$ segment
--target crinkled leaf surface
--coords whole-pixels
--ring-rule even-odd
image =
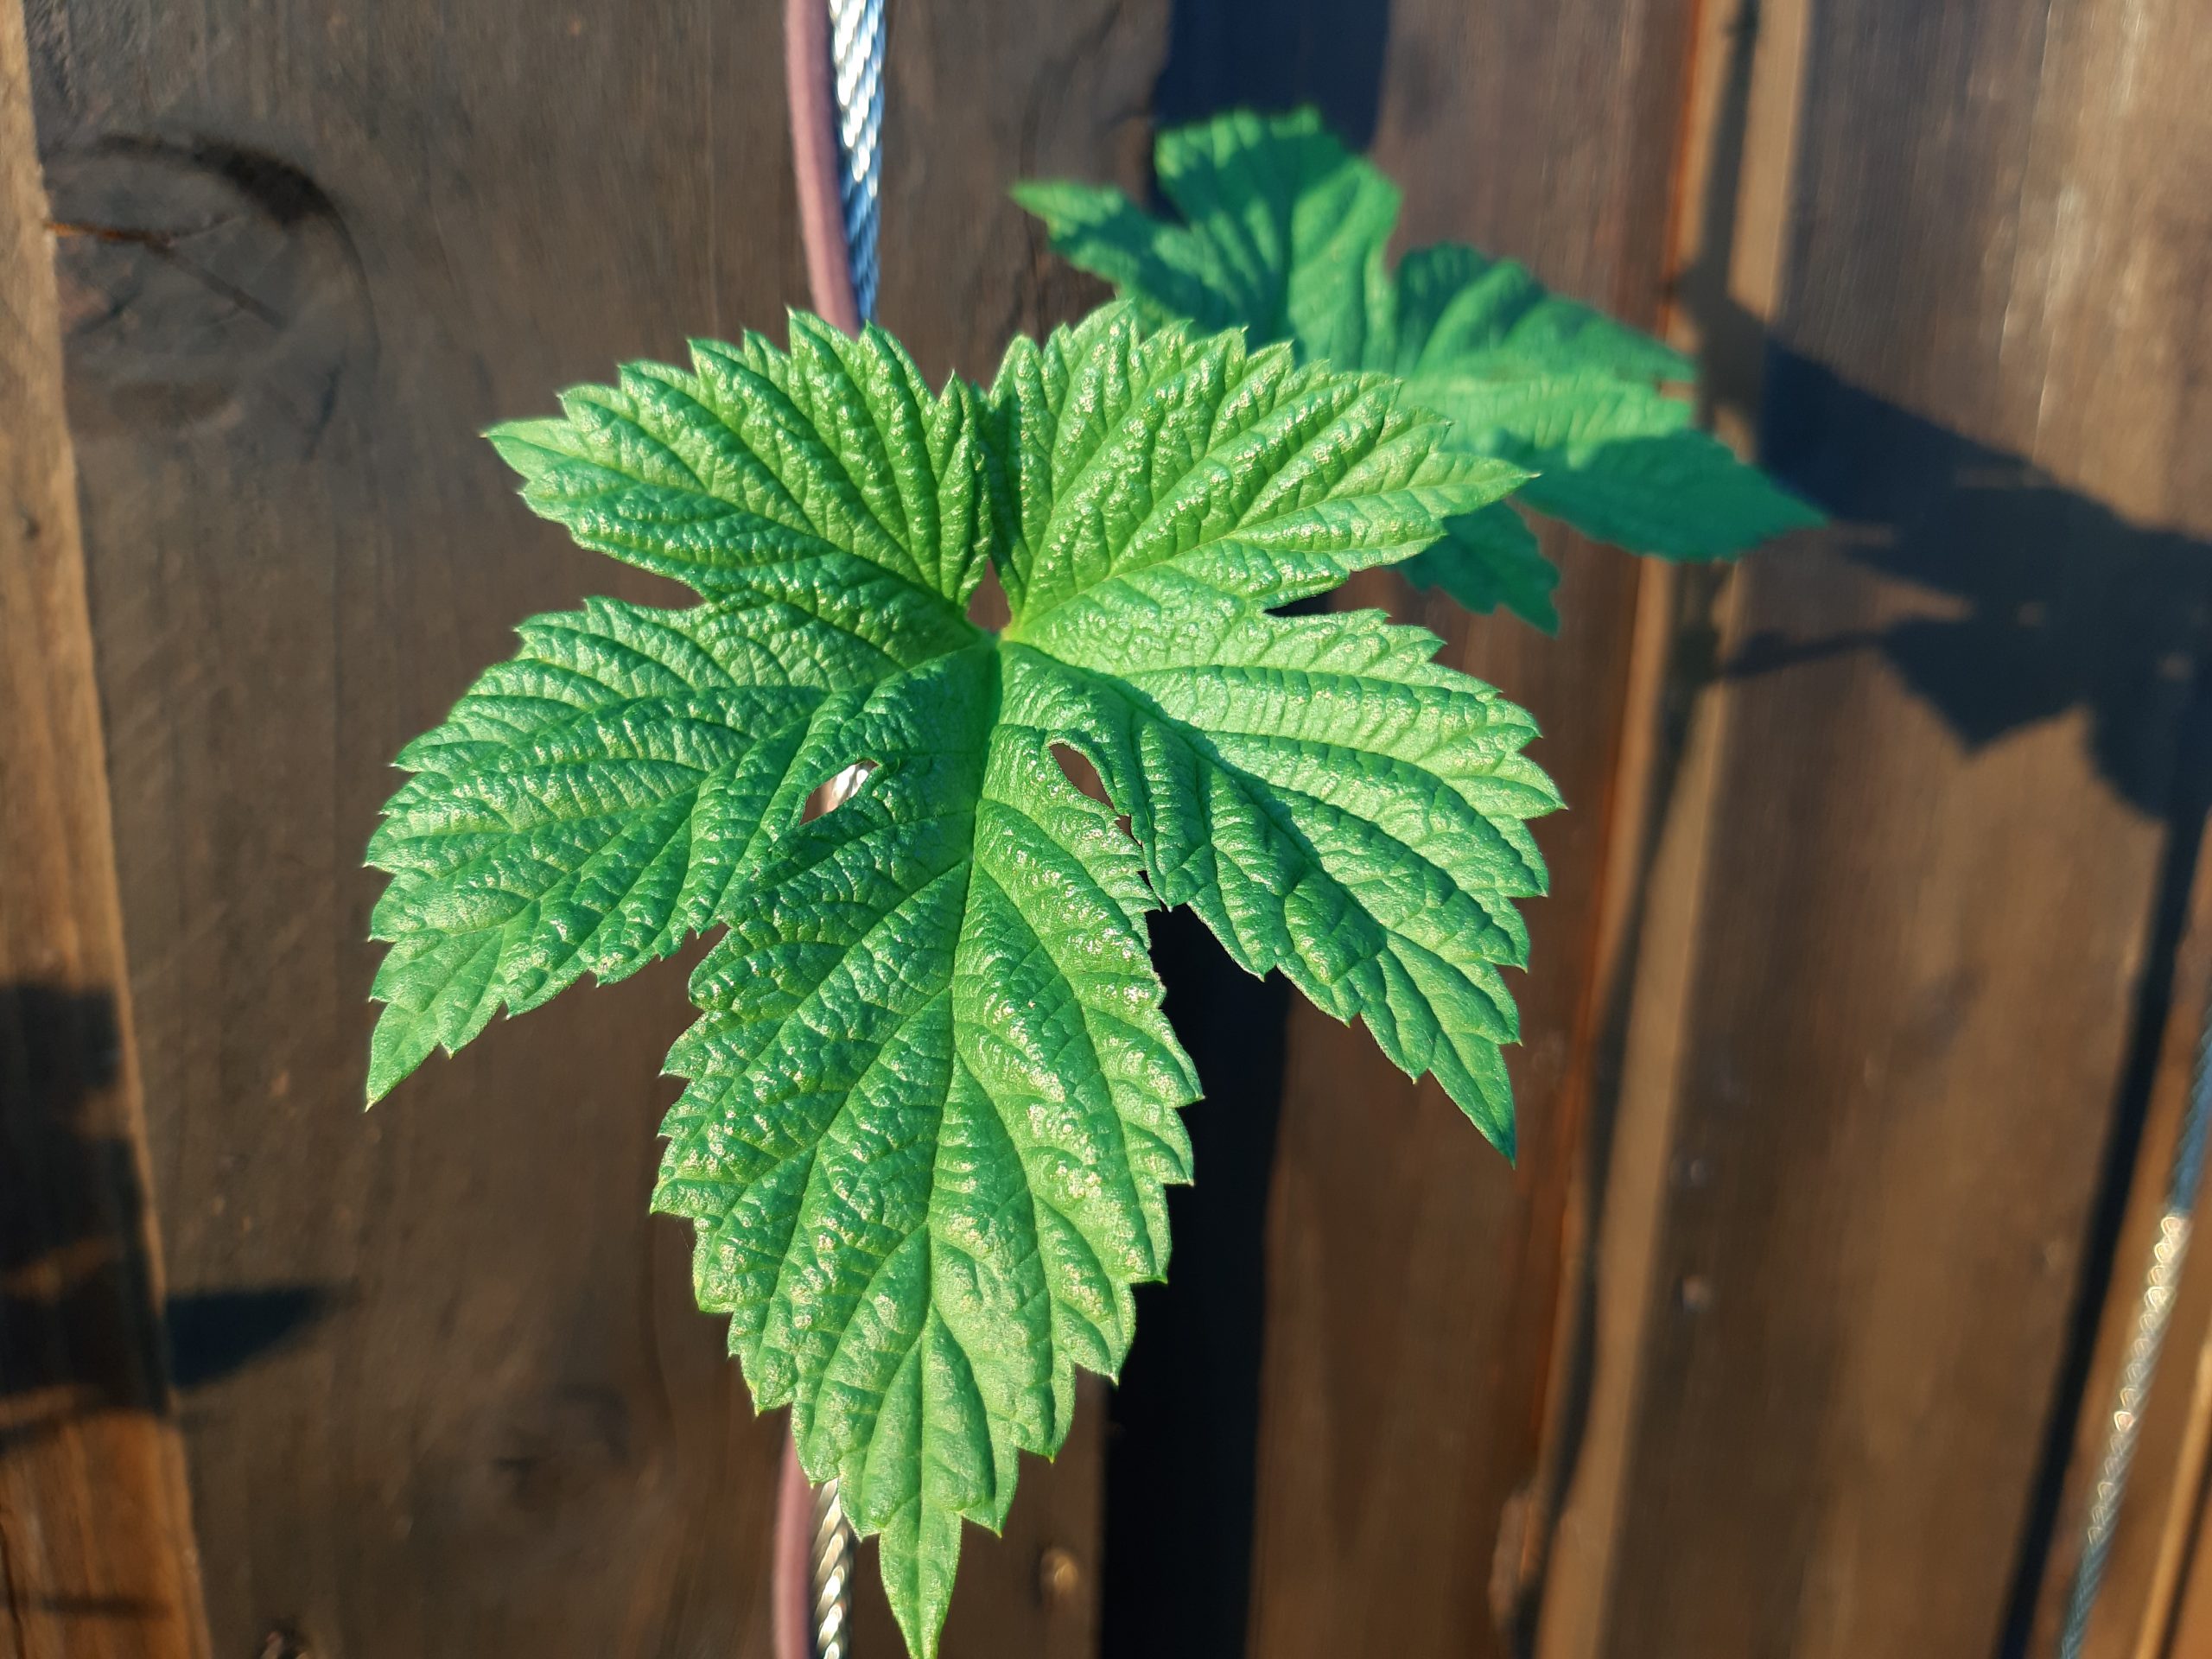
[[[1016,197],[1046,223],[1056,247],[1072,262],[1111,281],[1154,321],[1185,320],[1208,329],[1243,325],[1255,342],[1291,341],[1302,361],[1394,372],[1408,381],[1408,397],[1452,417],[1454,445],[1516,462],[1538,474],[1521,499],[1594,537],[1643,553],[1676,558],[1730,558],[1776,535],[1819,521],[1813,511],[1691,423],[1689,405],[1662,388],[1693,378],[1693,365],[1660,342],[1542,289],[1522,267],[1452,244],[1415,250],[1389,271],[1384,251],[1400,207],[1396,188],[1366,161],[1346,153],[1310,110],[1273,119],[1240,111],[1163,134],[1155,150],[1159,188],[1182,222],[1154,219],[1114,189],[1062,181],[1023,184]],[[1548,630],[1558,625],[1533,539],[1512,531],[1501,507],[1484,523],[1452,529],[1406,573],[1484,612],[1501,603]]]
[[[1162,1018],[1145,916],[1160,904],[1189,904],[1254,972],[1278,969],[1338,1018],[1358,1018],[1408,1072],[1431,1072],[1492,1140],[1510,1149],[1512,1105],[1499,1051],[1516,1026],[1499,968],[1522,963],[1528,939],[1513,903],[1544,885],[1527,820],[1557,801],[1523,751],[1532,724],[1492,690],[1432,662],[1436,639],[1368,613],[1286,619],[1274,608],[1430,546],[1449,522],[1479,522],[1525,474],[1509,463],[1441,447],[1445,427],[1389,377],[1297,365],[1291,350],[1151,327],[1118,307],[1042,344],[1017,340],[992,387],[931,390],[887,334],[851,340],[796,316],[788,354],[760,340],[696,346],[689,371],[644,365],[564,399],[564,416],[495,431],[531,505],[592,548],[690,582],[701,601],[671,610],[604,601],[524,625],[522,647],[401,757],[410,772],[370,851],[392,878],[374,927],[388,941],[370,1090],[589,973],[614,979],[702,930],[722,930],[690,983],[701,1016],[669,1058],[687,1085],[670,1114],[656,1206],[696,1223],[698,1300],[724,1315],[757,1406],[786,1405],[808,1473],[838,1478],[855,1523],[881,1535],[886,1587],[912,1649],[933,1652],[966,1520],[1000,1524],[1023,1452],[1053,1453],[1067,1434],[1077,1368],[1116,1372],[1131,1338],[1132,1287],[1167,1267],[1166,1185],[1191,1175],[1179,1111],[1197,1093],[1192,1068]],[[964,614],[988,559],[1007,592],[1014,620],[994,636]],[[808,791],[865,762],[856,795],[808,820]],[[1112,806],[1072,786],[1056,747],[1090,761]]]

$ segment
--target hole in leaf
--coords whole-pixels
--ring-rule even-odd
[[[1080,753],[1065,743],[1054,742],[1049,745],[1050,753],[1071,785],[1082,793],[1113,809],[1114,804],[1095,766]],[[1121,833],[1134,843],[1135,838],[1129,816],[1116,810],[1115,822]]]
[[[1049,747],[1052,757],[1072,785],[1081,792],[1099,803],[1111,806],[1112,803],[1096,770],[1087,759],[1070,746],[1053,741]],[[1128,828],[1124,817],[1122,822],[1124,831]]]
[[[1113,797],[1106,793],[1106,779],[1084,755],[1063,743],[1047,743],[1064,775],[1076,787],[1112,812],[1115,827],[1133,847],[1137,844],[1137,832],[1128,827],[1128,813],[1114,811]],[[1149,888],[1154,879],[1141,871],[1136,877]]]
[[[967,620],[974,626],[995,632],[1003,630],[1011,620],[1010,603],[994,568],[987,568],[982,579],[971,595],[966,611]]]
[[[864,782],[877,768],[877,763],[868,759],[844,769],[809,793],[802,817],[802,823],[810,823],[845,804],[859,793]]]

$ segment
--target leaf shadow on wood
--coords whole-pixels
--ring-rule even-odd
[[[170,1294],[163,1301],[171,1382],[185,1394],[223,1380],[300,1341],[346,1300],[327,1285],[302,1282]]]
[[[2100,781],[2164,829],[2122,1072],[2107,1113],[2101,1167],[2062,1356],[2050,1376],[2020,1379],[2050,1402],[2037,1474],[2018,1541],[2008,1624],[1996,1655],[2023,1655],[2058,1515],[2064,1476],[2149,1099],[2159,1037],[2171,1013],[2173,975],[2193,874],[2212,804],[2212,543],[2175,530],[2139,525],[2011,456],[1897,407],[1769,340],[1764,366],[1763,461],[1837,522],[1808,545],[1773,549],[1758,558],[1822,560],[1815,606],[1878,618],[1823,630],[1757,629],[1726,654],[1712,617],[1725,570],[1692,568],[1680,583],[1650,833],[1663,825],[1693,709],[1706,692],[1872,656],[1954,734],[1968,757],[2044,721],[2073,719]],[[1590,1402],[1597,1287],[1588,1275],[1567,1293],[1580,1354],[1559,1402],[1561,1456],[1546,1497],[1550,1516],[1566,1502]],[[1628,985],[1605,988],[1610,1009],[1596,1071],[1603,1078],[1585,1152],[1595,1208],[1602,1205],[1627,1031]],[[1529,1595],[1508,1618],[1516,1653],[1534,1651],[1536,1596]],[[1619,960],[1635,961],[1639,917]],[[1647,874],[1656,842],[1639,850]]]
[[[193,1389],[234,1373],[293,1340],[327,1311],[334,1299],[326,1286],[285,1285],[174,1294],[156,1307],[155,1275],[144,1246],[148,1198],[133,1149],[126,1138],[94,1126],[93,1101],[118,1083],[122,1048],[112,996],[33,982],[0,986],[0,1457],[86,1415],[112,1412],[165,1413],[171,1387]],[[168,1373],[140,1357],[148,1329],[169,1337]]]
[[[1863,652],[1876,654],[1973,754],[2043,721],[2075,719],[2099,779],[2138,811],[2164,823],[2164,846],[2145,931],[2146,946],[2061,1356],[2051,1376],[2023,1380],[2048,1400],[2033,1484],[2016,1541],[2005,1621],[1993,1650],[2004,1659],[2027,1653],[2046,1565],[2058,1544],[2065,1480],[2103,1303],[2113,1280],[2131,1174],[2138,1159],[2195,871],[2212,807],[2212,541],[2174,527],[2136,523],[2031,463],[1875,395],[1780,341],[1729,295],[1737,165],[1715,168],[1705,244],[1679,295],[1718,361],[1719,386],[1758,386],[1763,461],[1838,522],[1829,541],[1848,563],[1883,577],[1900,614],[1823,633],[1753,632],[1717,671],[1738,684]],[[1721,138],[1739,157],[1748,111],[1757,0],[1745,0],[1722,103]]]
[[[143,1185],[129,1141],[94,1126],[93,1103],[119,1082],[122,1052],[114,998],[107,993],[33,982],[0,985],[0,1456],[54,1432],[77,1416],[98,1411],[159,1411],[167,1398],[149,1328],[155,1317],[152,1275],[140,1240],[144,1209]]]
[[[2177,777],[2177,734],[2212,637],[2212,542],[2171,529],[2136,524],[2013,454],[1980,442],[1856,385],[1787,345],[1734,297],[1732,283],[1758,31],[1758,0],[1738,0],[1712,137],[1714,161],[1705,183],[1698,252],[1674,283],[1674,301],[1700,340],[1706,414],[1725,410],[1757,421],[1763,463],[1837,522],[1827,540],[1852,562],[1899,584],[1885,621],[1797,635],[1770,628],[1748,637],[1719,672],[1738,682],[1854,653],[1878,653],[1973,752],[2026,726],[2080,711],[2099,774],[2140,811],[2171,817]]]
[[[2100,503],[2063,486],[2021,459],[1984,446],[1850,385],[1820,364],[1777,347],[1766,368],[1765,461],[1840,523],[1841,550],[1853,563],[1910,587],[1916,612],[1875,625],[1794,636],[1773,629],[1752,634],[1721,668],[1724,677],[1739,682],[1859,652],[1877,652],[1972,752],[2032,724],[2079,712],[2098,774],[2140,811],[2164,816],[2173,802],[2177,726],[2212,637],[2212,544],[2178,531],[2132,524]]]
[[[100,1186],[123,1193],[122,1206],[135,1215],[140,1206],[138,1178],[127,1143],[118,1138],[89,1133],[82,1120],[92,1098],[117,1082],[121,1061],[114,998],[105,991],[79,991],[40,982],[0,984],[0,1112],[7,1142],[5,1224],[0,1226],[0,1279],[11,1281],[19,1270],[52,1252],[102,1231],[112,1213],[54,1179],[54,1172],[73,1166],[101,1177]]]

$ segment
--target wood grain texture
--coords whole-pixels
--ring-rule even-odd
[[[2190,1659],[2212,1649],[2212,1486],[2199,1481],[2191,1509],[2186,1498],[2178,1513],[2183,1523],[2170,1535],[2179,1553],[2172,1585],[2170,1623],[2146,1626],[2130,1659]],[[2197,1355],[2196,1391],[2199,1420],[2212,1415],[2212,1347]]]
[[[22,8],[0,3],[0,1655],[9,1659],[200,1659],[207,1651],[181,1451],[162,1354],[160,1257],[148,1201],[146,1142],[124,950],[73,461],[64,418],[60,323],[46,204],[34,145]]]
[[[1497,1158],[1433,1085],[1413,1086],[1376,1052],[1367,1035],[1294,1005],[1272,1210],[1251,1651],[1269,1659],[1361,1652],[1486,1654],[1510,1651],[1525,1624],[1549,1497],[1539,1478],[1599,1031],[1605,1017],[1606,876],[1619,823],[1616,784],[1634,710],[1629,689],[1640,573],[1634,560],[1551,531],[1546,546],[1563,568],[1556,641],[1509,617],[1472,618],[1381,575],[1354,579],[1343,602],[1386,605],[1448,637],[1443,659],[1503,689],[1551,733],[1533,752],[1559,783],[1571,810],[1535,827],[1552,872],[1552,896],[1527,906],[1534,965],[1517,985],[1525,1046],[1508,1051],[1522,1128],[1518,1168]],[[1409,0],[1391,8],[1373,155],[1406,189],[1401,248],[1455,238],[1527,261],[1545,282],[1649,327],[1660,320],[1692,5],[1598,0],[1467,7]]]
[[[1640,620],[1638,670],[1656,678],[1642,734],[1649,755],[1641,769],[1623,768],[1624,809],[1613,854],[1632,874],[1618,879],[1619,975],[1587,1160],[1590,1223],[1577,1281],[1586,1311],[1576,1344],[1562,1353],[1556,1427],[1545,1446],[1557,1506],[1541,1558],[1541,1611],[1531,1648],[1542,1659],[1586,1659],[1605,1637],[1644,1371],[1644,1331],[1659,1284],[1658,1241],[1678,1174],[1673,1150],[1696,926],[1712,874],[1705,861],[1729,707],[1711,686],[1717,643],[1729,630],[1738,599],[1734,569],[1707,567],[1648,573]],[[1780,283],[1803,72],[1806,0],[1740,0],[1699,8],[1672,244],[1668,337],[1700,362],[1700,391],[1719,435],[1750,453],[1767,353],[1766,330]]]
[[[2205,1651],[2212,1638],[2212,1530],[2207,1530],[2208,1510],[2212,1505],[2212,1342],[2177,1357],[2191,1362],[2185,1369],[2177,1363],[2170,1388],[2177,1389],[2185,1376],[2189,1384],[2185,1430],[2176,1450],[2161,1525],[2160,1545],[2149,1588],[2139,1609],[2137,1638],[2130,1659],[2180,1659]]]
[[[398,746],[438,717],[524,615],[599,593],[674,598],[529,518],[477,429],[636,354],[679,355],[685,334],[780,328],[782,306],[803,298],[772,3],[673,0],[630,7],[54,0],[34,25],[40,142],[60,219],[69,378],[156,1173],[174,1279],[196,1311],[184,1410],[214,1638],[222,1654],[620,1656],[765,1652],[767,1533],[782,1418],[754,1421],[716,1325],[690,1309],[688,1228],[646,1218],[664,1050],[686,1020],[680,965],[582,995],[431,1065],[364,1121],[359,1110],[374,953],[363,941],[378,880],[358,866]],[[1067,315],[1087,293],[1051,270],[1004,187],[1024,170],[1123,175],[1145,143],[1141,96],[1159,54],[1158,7],[991,5],[895,17],[881,312],[933,373],[988,366],[1009,326]],[[1031,1471],[1013,1525],[1039,1529],[1029,1552],[971,1541],[956,1622],[1033,1604],[1044,1534],[1080,1554],[1096,1546],[1096,1440],[1080,1440],[1059,1471]],[[977,1647],[1029,1651],[1029,1610]]]
[[[1810,9],[1798,149],[1761,423],[1768,459],[1844,522],[1837,531],[1739,573],[1719,685],[1707,790],[1679,792],[1668,817],[1695,841],[1684,937],[1638,987],[1675,1021],[1647,1047],[1669,1065],[1642,1108],[1665,1124],[1633,1410],[1614,1503],[1613,1567],[1591,1651],[1626,1655],[1992,1653],[2004,1637],[2037,1505],[2042,1445],[2060,1395],[2108,1134],[2126,1116],[2131,1040],[2156,971],[2157,918],[2171,900],[2173,836],[2194,837],[2176,751],[2204,654],[2212,500],[2201,449],[2173,436],[2199,424],[2209,340],[2193,287],[2212,251],[2194,184],[2199,113],[2184,92],[2205,31],[2181,6],[2109,9],[2009,0],[1928,8],[1862,1]]]

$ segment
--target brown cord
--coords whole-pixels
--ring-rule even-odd
[[[786,0],[785,24],[786,86],[798,206],[813,310],[849,335],[858,334],[861,321],[851,273],[842,200],[834,70],[825,0]],[[787,1440],[778,1484],[771,1599],[773,1648],[777,1659],[813,1659],[816,1635],[810,1550],[814,1529],[814,1494],[799,1464],[796,1446]]]
[[[826,321],[848,334],[858,334],[861,321],[850,270],[842,211],[833,65],[825,0],[786,0],[785,35],[787,93],[799,217],[813,308]]]

